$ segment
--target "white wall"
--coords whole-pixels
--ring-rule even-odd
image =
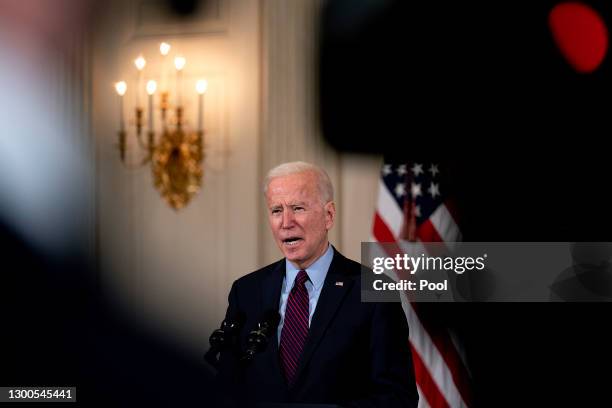
[[[167,23],[150,7],[154,2],[133,0],[109,2],[105,14],[100,16],[93,37],[93,125],[97,146],[98,252],[104,286],[124,309],[177,341],[196,356],[206,349],[209,334],[221,321],[227,302],[227,294],[232,280],[281,257],[267,228],[260,183],[267,170],[276,164],[291,160],[307,160],[325,166],[335,184],[337,193],[338,223],[331,234],[331,240],[345,255],[359,259],[359,242],[369,238],[378,178],[379,158],[338,154],[325,144],[317,124],[316,65],[316,22],[321,1],[299,0],[222,0],[207,3],[213,8],[190,24]],[[201,74],[209,79],[210,86],[206,96],[206,162],[203,188],[187,207],[177,212],[168,207],[153,187],[149,166],[131,171],[120,163],[117,149],[118,103],[112,84],[119,79],[136,78],[132,61],[140,52],[149,57],[148,72],[160,72],[155,49],[162,40],[168,41],[186,57],[185,80],[193,80]],[[195,99],[185,107],[188,120],[194,124]]]
[[[98,148],[99,254],[104,284],[129,313],[142,317],[162,332],[170,334],[195,352],[200,352],[211,330],[223,315],[229,286],[234,279],[257,265],[259,248],[251,243],[257,239],[257,186],[259,46],[257,1],[220,1],[212,11],[191,23],[179,25],[160,19],[150,1],[112,1],[94,31],[93,80],[94,129]],[[117,149],[118,103],[112,84],[119,79],[132,80],[127,89],[133,89],[136,72],[131,62],[141,52],[149,61],[144,77],[162,72],[156,56],[160,41],[167,41],[188,60],[184,73],[184,103],[189,126],[195,123],[196,95],[187,84],[202,75],[210,81],[205,104],[206,137],[203,188],[186,208],[176,211],[167,206],[153,186],[150,166],[131,171],[120,163]],[[127,93],[126,105],[132,106],[134,100]],[[132,152],[140,153],[132,142]]]

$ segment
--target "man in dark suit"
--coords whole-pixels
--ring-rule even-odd
[[[265,186],[269,222],[275,241],[286,258],[240,278],[232,286],[226,320],[238,319],[243,322],[236,350],[221,352],[219,374],[222,402],[242,406],[263,403],[300,403],[333,404],[349,407],[416,407],[418,399],[408,339],[408,328],[400,303],[361,303],[360,264],[344,257],[328,243],[328,232],[333,226],[336,212],[333,200],[333,188],[328,176],[321,168],[303,162],[281,164],[269,172]],[[270,315],[280,315],[280,322],[271,329],[267,346],[250,361],[241,360],[239,350],[246,349],[249,332]]]

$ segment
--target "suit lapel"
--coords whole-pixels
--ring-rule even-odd
[[[283,258],[278,264],[268,275],[262,282],[262,294],[261,303],[262,307],[261,316],[267,311],[272,310],[278,311],[283,279],[285,274],[285,261]],[[266,352],[269,364],[273,366],[273,372],[277,382],[286,387],[286,383],[282,373],[279,360],[278,339],[277,329],[274,329],[273,336],[270,338]]]
[[[344,273],[343,268],[342,256],[334,249],[334,256],[324,283],[310,326],[308,336],[301,355],[296,376],[298,383],[300,378],[301,373],[308,362],[339,307],[353,284],[353,278]]]

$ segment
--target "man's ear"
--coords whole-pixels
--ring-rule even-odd
[[[333,227],[335,220],[336,211],[335,206],[335,202],[331,201],[326,204],[325,204],[324,208],[326,220],[326,229],[329,230]]]

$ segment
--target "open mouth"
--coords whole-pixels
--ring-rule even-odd
[[[297,237],[290,237],[288,238],[283,240],[283,244],[286,246],[294,246],[299,244],[304,239]]]

